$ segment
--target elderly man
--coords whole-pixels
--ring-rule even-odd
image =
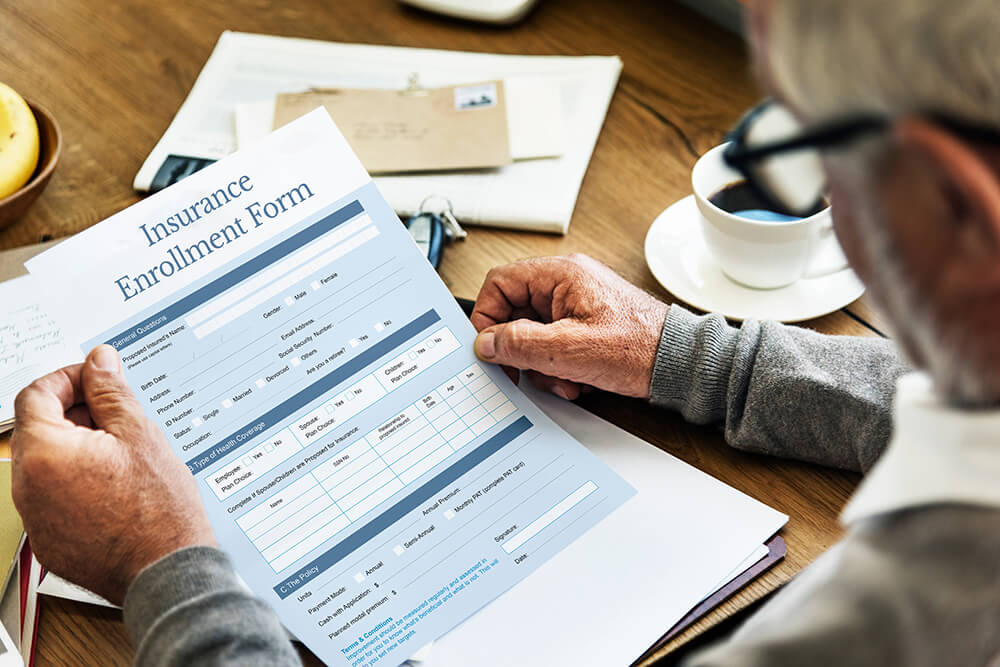
[[[857,271],[896,328],[896,340],[920,372],[908,375],[890,343],[825,336],[773,323],[748,321],[737,330],[717,316],[697,317],[677,306],[666,306],[585,257],[530,260],[491,271],[475,305],[476,352],[482,359],[525,371],[533,381],[570,400],[589,386],[650,400],[698,422],[722,424],[733,447],[871,472],[845,511],[846,536],[748,621],[730,640],[693,658],[693,664],[995,664],[1000,658],[1000,300],[1000,139],[990,127],[1000,128],[1000,62],[994,52],[1000,14],[991,0],[900,0],[791,0],[758,7],[751,24],[764,83],[801,118],[822,150],[837,232]],[[39,380],[19,396],[14,442],[14,496],[39,557],[49,568],[123,605],[140,661],[168,664],[284,664],[298,661],[270,609],[240,588],[228,559],[217,547],[189,475],[132,397],[113,349],[100,347],[84,363]],[[889,406],[898,379],[894,411]]]

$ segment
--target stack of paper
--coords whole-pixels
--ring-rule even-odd
[[[428,195],[448,197],[460,222],[566,233],[577,195],[623,64],[617,57],[516,56],[346,44],[238,33],[224,32],[177,115],[136,176],[134,187],[146,192],[170,155],[217,160],[237,149],[234,113],[242,107],[244,136],[255,137],[277,94],[320,88],[363,88],[404,89],[415,74],[422,86],[431,88],[489,80],[503,80],[509,93],[511,148],[514,159],[554,153],[552,146],[545,146],[548,122],[537,122],[536,108],[551,108],[545,91],[557,91],[562,136],[559,157],[520,161],[494,170],[379,176],[374,180],[389,203],[401,215],[413,214]]]

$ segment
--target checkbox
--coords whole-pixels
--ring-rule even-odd
[[[379,322],[374,325],[374,328],[376,332],[381,332],[383,331],[385,327],[383,323]]]
[[[409,354],[409,358],[412,360],[416,360],[417,358],[417,353],[415,352],[410,352]]]
[[[433,339],[429,339],[426,344],[427,349],[432,349],[436,344],[434,340]]]
[[[315,290],[319,290],[321,286],[319,282],[314,280],[311,284],[312,289],[315,291]]]
[[[350,392],[345,393],[344,397],[346,401],[350,401],[354,399],[355,395],[353,391],[348,391]]]
[[[222,403],[223,408],[229,408],[233,405],[231,400],[229,399],[225,399]]]
[[[405,550],[404,549],[401,545],[396,545],[393,549],[394,553],[398,556],[402,555],[403,554]]]
[[[275,448],[273,443],[267,443],[264,448],[266,452],[270,452],[274,451],[274,447]]]
[[[252,465],[253,461],[252,457],[248,456],[245,456],[243,460],[244,465],[248,466]]]
[[[351,339],[350,342],[350,346],[352,347],[356,347],[360,344],[358,340],[356,339]]]
[[[192,426],[197,427],[201,426],[203,422],[201,418],[196,417],[192,419]]]
[[[359,572],[354,575],[354,580],[358,583],[360,583],[364,581],[365,577],[365,575],[361,572]]]
[[[455,514],[451,509],[444,511],[444,515],[445,519],[450,520],[454,518]]]
[[[297,367],[301,364],[301,360],[297,357],[293,357],[291,360],[291,364],[293,367]]]
[[[259,388],[263,388],[266,384],[266,383],[264,379],[257,379],[255,385]]]
[[[335,410],[335,406],[331,404],[327,404],[325,407],[328,414],[332,414]]]
[[[285,303],[289,306],[293,305],[294,302],[293,298],[289,296],[284,299]]]

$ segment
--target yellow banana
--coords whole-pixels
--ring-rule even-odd
[[[25,101],[10,87],[0,83],[0,200],[20,189],[32,177],[37,164],[39,153],[39,137],[36,119]]]

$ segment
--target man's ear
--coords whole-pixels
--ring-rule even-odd
[[[946,194],[954,204],[955,216],[956,249],[962,254],[961,261],[969,262],[968,267],[987,264],[993,267],[1000,266],[1000,171],[979,149],[930,121],[912,116],[898,120],[894,127],[894,139],[899,149],[919,154],[927,166],[935,170],[936,180],[947,190]]]

